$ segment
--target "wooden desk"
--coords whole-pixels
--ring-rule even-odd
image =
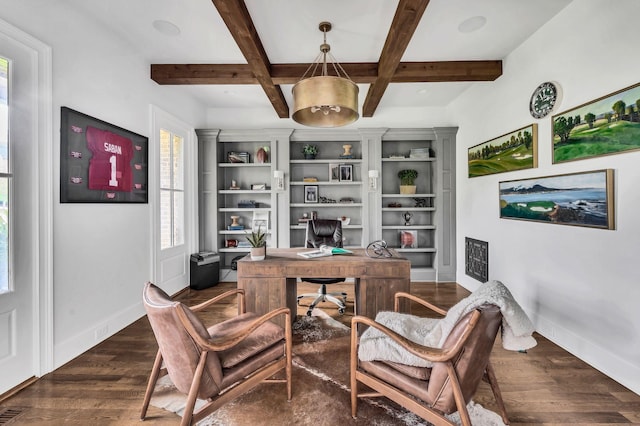
[[[295,319],[297,308],[297,277],[321,278],[346,277],[355,279],[355,313],[374,319],[378,311],[394,309],[394,294],[399,291],[410,292],[410,261],[393,252],[394,257],[373,259],[366,256],[364,249],[353,249],[354,255],[337,255],[311,259],[306,259],[296,254],[301,251],[309,251],[309,248],[268,248],[266,260],[260,261],[253,261],[247,256],[238,261],[238,288],[245,289],[247,310],[261,315],[279,307],[289,307],[292,313],[291,319]],[[409,306],[406,299],[401,307],[401,312],[408,312]]]

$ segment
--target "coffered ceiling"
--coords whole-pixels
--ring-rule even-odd
[[[323,37],[317,26],[322,21],[330,21],[334,28],[326,35],[332,53],[360,88],[361,116],[370,117],[383,109],[413,107],[445,107],[472,84],[489,84],[500,75],[507,55],[568,4],[571,0],[249,0],[242,1],[217,0],[62,0],[109,27],[138,51],[149,63],[151,77],[159,84],[174,85],[199,100],[208,108],[272,108],[275,119],[289,117],[293,106],[291,88],[318,54]]]

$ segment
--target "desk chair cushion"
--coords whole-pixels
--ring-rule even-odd
[[[221,364],[223,368],[231,368],[252,357],[262,352],[269,347],[282,342],[285,336],[284,329],[270,322],[266,322],[258,327],[255,331],[242,341],[236,345],[229,349],[218,352]],[[249,324],[259,318],[259,315],[252,313],[246,313],[238,316],[215,325],[208,329],[209,334],[212,338],[227,337],[244,328]],[[283,347],[279,344],[280,355],[281,357]]]
[[[307,229],[307,247],[312,248],[318,248],[322,245],[327,245],[335,247],[343,247],[342,237],[342,222],[338,220],[317,219],[308,222]]]
[[[336,247],[343,247],[342,221],[333,219],[318,219],[307,222],[306,239],[306,248],[318,248],[322,245],[326,245]],[[318,284],[333,284],[345,281],[345,278],[301,278],[302,281]]]

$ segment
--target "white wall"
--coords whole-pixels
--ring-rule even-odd
[[[491,85],[482,85],[463,94],[446,112],[439,109],[410,110],[402,114],[385,116],[385,127],[420,127],[459,126],[457,164],[458,282],[472,290],[480,283],[464,275],[464,236],[477,238],[490,243],[490,278],[505,281],[534,320],[540,332],[640,394],[639,344],[640,315],[636,314],[640,291],[632,271],[636,260],[640,223],[633,214],[640,210],[638,152],[551,166],[551,118],[539,120],[539,169],[468,179],[466,162],[467,148],[532,122],[527,105],[531,92],[541,81],[556,80],[563,86],[564,94],[561,111],[640,81],[636,19],[640,14],[640,3],[636,0],[576,0],[505,60],[504,75]],[[95,330],[106,328],[109,335],[141,315],[140,296],[142,283],[151,277],[151,209],[149,205],[59,205],[59,134],[57,123],[54,130],[54,230],[55,366],[60,365],[96,343]],[[60,106],[67,106],[149,137],[149,103],[156,105],[196,128],[248,128],[247,115],[224,109],[204,112],[205,108],[168,87],[159,87],[149,79],[149,64],[106,28],[51,0],[0,0],[0,17],[53,47],[54,123],[60,122]],[[613,167],[616,171],[616,231],[610,231],[498,219],[498,181]],[[290,120],[271,119],[272,111],[250,114],[256,128],[292,127]],[[365,118],[356,127],[369,127]]]
[[[534,321],[540,333],[640,394],[640,316],[638,312],[640,289],[636,267],[640,226],[637,214],[640,209],[640,152],[636,152],[552,165],[551,117],[535,121],[528,113],[528,103],[531,93],[539,83],[550,80],[559,82],[564,92],[560,112],[636,83],[640,82],[637,21],[640,16],[640,3],[636,0],[621,0],[614,3],[604,0],[580,0],[571,4],[504,60],[504,74],[494,84],[479,86],[462,94],[451,107],[452,115],[458,119],[457,188],[457,220],[458,282],[473,291],[480,283],[464,274],[464,237],[471,237],[489,242],[489,278],[503,281],[512,291]],[[615,231],[500,219],[498,201],[498,181],[601,169],[615,169]],[[532,123],[538,122],[539,168],[468,179],[467,148]]]
[[[54,268],[54,367],[59,366],[130,323],[142,315],[141,294],[143,283],[151,279],[151,205],[59,204],[59,187],[60,107],[65,106],[150,137],[150,104],[154,104],[194,127],[205,126],[204,107],[167,87],[158,86],[149,77],[149,62],[131,50],[116,34],[57,2],[42,0],[16,1],[0,0],[0,18],[41,40],[53,49],[54,171]],[[152,191],[157,186],[151,183]]]
[[[426,107],[424,108],[393,108],[389,109],[379,108],[371,118],[361,117],[354,123],[335,130],[366,128],[412,128],[455,127],[457,120],[445,108],[437,107]],[[208,108],[207,113],[207,128],[234,129],[253,129],[276,128],[297,129],[308,128],[297,123],[291,119],[279,119],[273,108],[261,109]]]

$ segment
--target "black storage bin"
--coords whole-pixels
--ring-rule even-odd
[[[192,254],[190,258],[190,288],[197,290],[208,288],[218,284],[219,280],[219,270],[220,256],[213,252],[199,252],[201,253]]]

